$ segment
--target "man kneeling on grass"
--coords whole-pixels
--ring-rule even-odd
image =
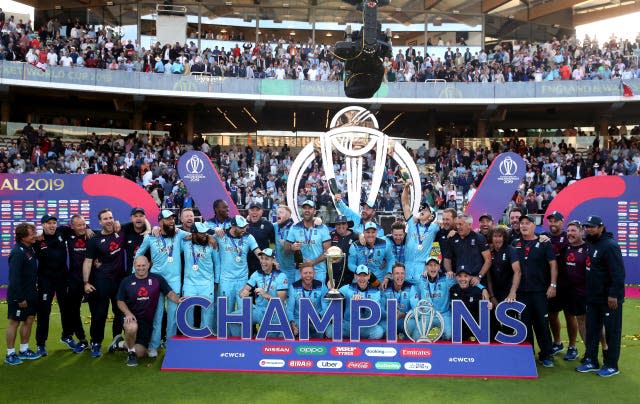
[[[149,273],[150,265],[148,259],[144,256],[138,256],[134,262],[135,273],[123,279],[118,290],[117,301],[118,307],[124,314],[124,346],[128,351],[127,366],[137,366],[137,358],[146,355],[153,327],[153,320],[161,293],[166,295],[168,299],[177,304],[184,300],[172,290],[164,278],[159,275]]]

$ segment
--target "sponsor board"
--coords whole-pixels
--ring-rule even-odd
[[[193,339],[178,337],[169,340],[162,369],[176,371],[182,370],[293,373],[385,375],[438,376],[533,378],[537,377],[535,361],[530,345],[484,344],[453,344],[440,342],[428,344],[410,343],[386,343],[379,341],[342,342],[324,341],[295,341],[220,339],[211,338]]]

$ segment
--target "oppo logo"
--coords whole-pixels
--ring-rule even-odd
[[[342,368],[343,365],[341,361],[333,361],[325,360],[323,361],[319,361],[317,362],[317,366],[318,368],[327,369],[338,369]]]
[[[406,357],[423,357],[427,358],[432,356],[432,352],[431,349],[423,348],[405,348],[401,349],[401,356]]]
[[[365,349],[365,353],[367,356],[376,357],[392,357],[396,355],[398,351],[394,348],[390,347],[369,347]]]
[[[260,360],[259,365],[260,367],[271,368],[280,368],[285,366],[285,361],[280,359],[264,359]]]
[[[357,356],[361,355],[362,351],[359,347],[338,346],[336,347],[332,347],[331,350],[331,354],[335,356]]]
[[[292,348],[290,346],[280,345],[266,345],[262,347],[262,353],[265,354],[289,354],[292,352]]]
[[[432,367],[430,363],[426,362],[408,362],[404,364],[404,368],[407,370],[423,371],[427,371],[431,370]]]
[[[326,354],[326,348],[321,346],[301,346],[296,348],[296,353],[300,355],[322,355]]]
[[[290,360],[287,365],[291,368],[309,368],[313,367],[313,362],[309,360]]]

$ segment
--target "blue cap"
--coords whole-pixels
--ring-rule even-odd
[[[598,227],[603,225],[603,221],[601,217],[594,215],[590,215],[587,219],[583,224],[583,226],[588,227]]]
[[[264,255],[268,257],[275,257],[275,253],[271,248],[267,248],[263,250],[262,250],[259,255]]]
[[[315,204],[314,201],[310,200],[305,200],[302,204],[303,208],[305,206],[311,206],[309,207],[315,208]]]
[[[356,269],[355,273],[356,275],[361,274],[369,274],[369,270],[367,266],[360,264]]]
[[[361,204],[361,206],[367,206],[372,209],[375,207],[375,200],[366,200],[368,201],[363,201]]]
[[[553,211],[553,212],[548,215],[547,215],[546,219],[554,218],[555,219],[559,221],[564,221],[564,217],[561,213],[557,211]]]
[[[165,209],[161,211],[158,216],[158,220],[166,219],[171,217],[175,216],[175,213],[170,210]]]
[[[137,213],[142,213],[143,215],[145,214],[145,210],[143,208],[139,207],[133,207],[130,213],[131,217],[132,216]]]
[[[231,219],[230,224],[231,222],[231,226],[242,228],[246,227],[248,224],[246,220],[243,216],[239,215],[236,215],[235,217]]]
[[[208,228],[204,223],[200,222],[197,222],[193,224],[191,228],[191,232],[200,233],[207,233],[209,229]]]
[[[375,229],[377,231],[378,228],[376,223],[371,221],[369,222],[367,222],[364,226],[364,231],[368,230],[369,229]]]
[[[52,220],[56,221],[57,223],[57,217],[53,216],[54,215],[45,214],[41,219],[41,223],[44,224]]]

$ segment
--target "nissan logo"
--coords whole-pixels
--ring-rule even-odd
[[[186,161],[185,166],[186,169],[189,174],[201,174],[204,169],[204,163],[201,158],[200,158],[196,155],[194,155]]]

